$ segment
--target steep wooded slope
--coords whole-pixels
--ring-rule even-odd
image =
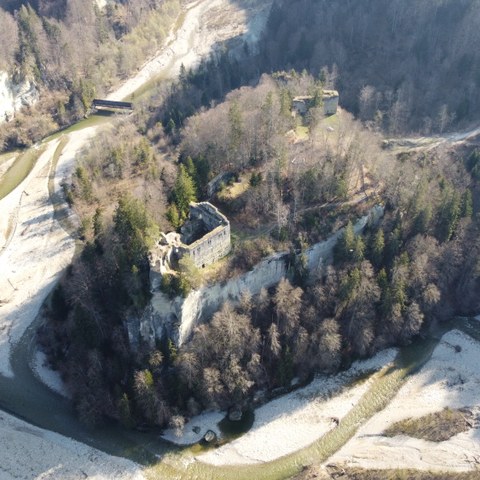
[[[421,1],[417,0],[369,0],[357,1],[295,0],[291,1],[277,0],[273,7],[259,62],[267,69],[305,68],[312,73],[319,74],[324,66],[330,67],[320,75],[329,82],[334,82],[342,93],[341,100],[345,107],[359,114],[362,119],[375,121],[377,125],[385,127],[392,133],[400,133],[407,130],[444,130],[455,122],[471,121],[478,118],[480,71],[479,33],[480,11],[478,1],[458,0]]]
[[[180,2],[176,0],[109,2],[102,7],[105,2],[70,0],[65,2],[40,0],[32,4],[19,1],[0,2],[0,72],[6,72],[14,85],[18,85],[27,80],[35,85],[40,94],[40,100],[36,107],[16,115],[15,123],[5,123],[0,126],[0,148],[30,145],[55,129],[82,118],[88,110],[94,96],[104,95],[111,87],[130,74],[161,46],[180,11]]]

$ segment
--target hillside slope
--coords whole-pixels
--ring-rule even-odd
[[[341,101],[346,108],[356,113],[364,120],[369,120],[393,133],[416,130],[427,132],[432,130],[443,131],[455,122],[465,122],[478,119],[480,72],[479,32],[480,12],[478,1],[458,0],[425,1],[403,0],[328,1],[324,0],[277,0],[274,4],[259,63],[268,69],[306,68],[310,72],[318,74],[329,83],[334,83],[342,93]]]

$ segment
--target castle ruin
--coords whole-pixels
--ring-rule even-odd
[[[339,100],[339,95],[338,91],[334,90],[323,90],[322,99],[323,108],[325,116],[335,114],[337,111]],[[308,111],[313,105],[314,97],[312,96],[298,96],[293,98],[292,103],[292,111],[293,115],[305,115]]]
[[[227,255],[231,250],[230,224],[226,216],[221,213],[215,206],[208,202],[191,203],[189,217],[181,229],[181,233],[174,232],[162,233],[160,239],[150,253],[150,263],[153,289],[162,275],[171,271],[175,262],[186,255],[192,259],[196,267],[203,268],[213,263]]]

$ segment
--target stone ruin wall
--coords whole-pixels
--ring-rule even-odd
[[[324,114],[327,115],[332,115],[336,113],[338,108],[339,100],[339,96],[337,91],[333,90],[324,90],[323,102]]]
[[[322,96],[324,115],[327,116],[335,114],[337,110],[339,102],[339,95],[338,91],[334,90],[324,90]],[[309,95],[304,96],[298,96],[292,99],[292,111],[293,115],[298,114],[304,116],[313,105],[313,101],[314,97]]]
[[[208,202],[199,203],[191,203],[189,218],[182,228],[182,234],[175,232],[161,233],[160,238],[155,247],[150,252],[150,281],[152,290],[158,289],[161,283],[162,276],[169,273],[175,274],[173,265],[181,258],[187,254],[198,268],[202,268],[220,259],[229,253],[231,248],[230,229],[230,224],[228,220],[218,209]]]
[[[190,218],[192,222],[202,222],[209,231],[199,239],[190,244],[185,245],[181,247],[182,254],[188,254],[192,259],[198,268],[202,268],[217,261],[225,256],[229,253],[231,248],[230,233],[230,224],[227,218],[215,207],[207,202],[200,202],[202,203],[191,205]]]
[[[217,261],[225,256],[229,253],[231,248],[230,239],[230,225],[225,226],[219,226],[192,244],[182,249],[184,254],[188,254],[192,259],[196,267],[202,268]]]

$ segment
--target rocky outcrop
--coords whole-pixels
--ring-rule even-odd
[[[146,342],[153,346],[156,340],[167,335],[180,345],[188,339],[195,327],[201,322],[209,318],[225,301],[237,302],[247,289],[253,295],[258,294],[262,288],[268,288],[273,286],[291,273],[290,264],[290,256],[289,252],[282,252],[271,256],[258,263],[252,270],[238,277],[229,280],[223,284],[219,283],[203,287],[190,293],[186,298],[178,297],[171,299],[155,287],[151,304],[141,318],[132,318],[128,323],[130,341],[134,345],[141,341]],[[307,266],[311,280],[321,275],[326,265],[332,262],[333,254],[333,248],[344,229],[340,229],[325,241],[317,243],[306,250]],[[359,219],[353,227],[357,234],[364,229],[368,222],[376,224],[383,215],[383,207],[377,206],[370,210],[369,214]]]
[[[6,72],[0,72],[0,122],[12,120],[15,114],[15,113],[24,106],[30,106],[36,103],[39,97],[39,93],[34,83],[28,80],[24,80],[23,82],[16,84],[13,81]]]

